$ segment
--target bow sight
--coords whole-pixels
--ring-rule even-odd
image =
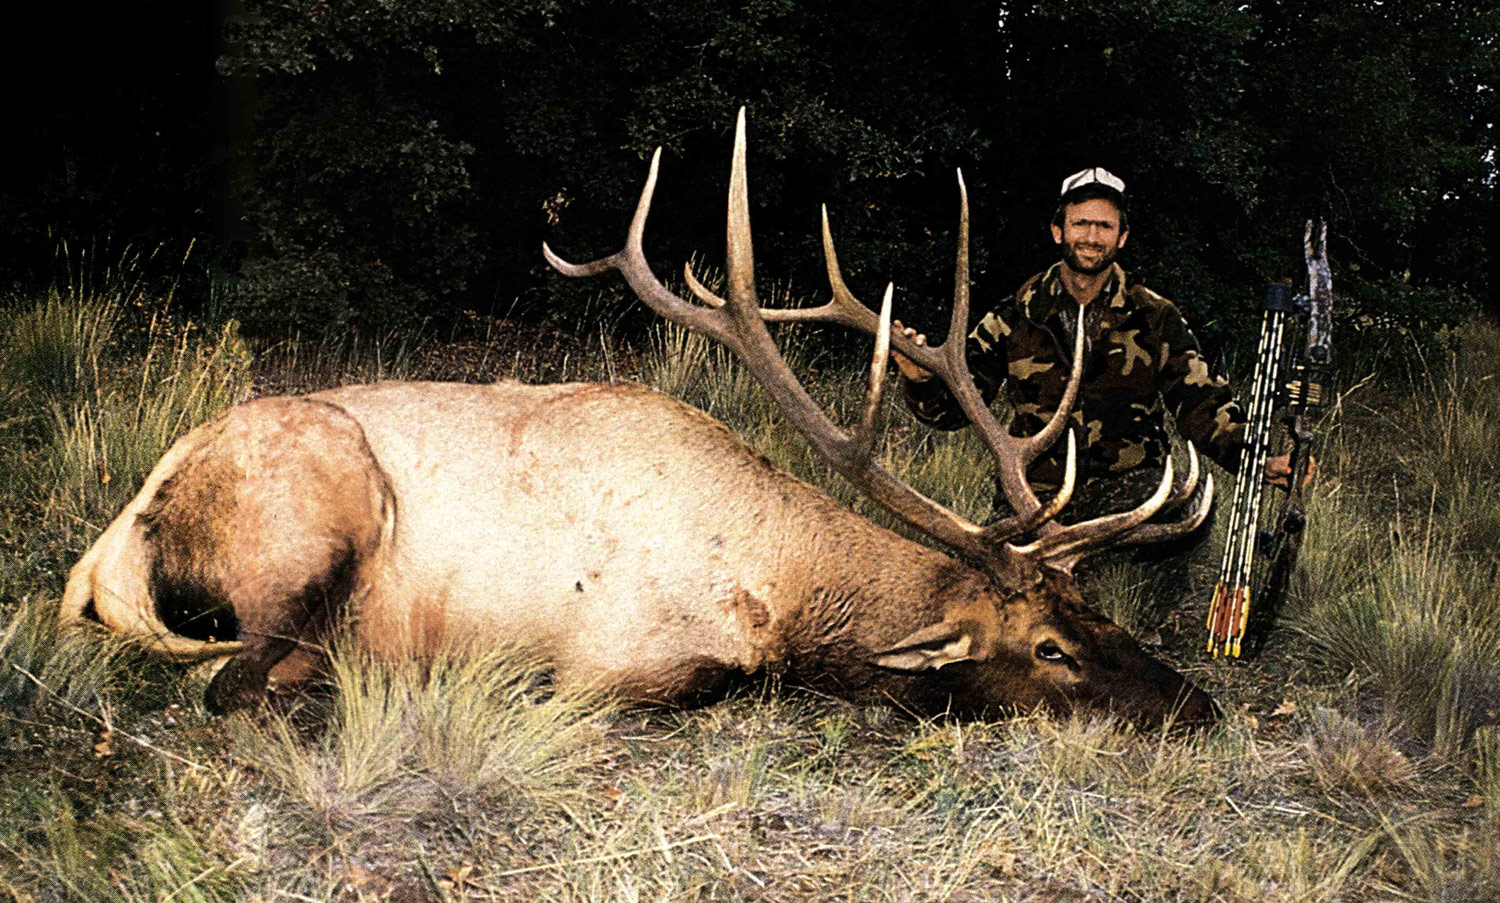
[[[1303,238],[1308,275],[1308,293],[1295,296],[1290,286],[1274,283],[1265,289],[1261,335],[1253,379],[1249,414],[1219,576],[1208,614],[1208,651],[1238,658],[1244,646],[1257,647],[1277,614],[1299,552],[1306,524],[1303,491],[1311,465],[1311,413],[1324,405],[1331,393],[1327,381],[1332,357],[1331,344],[1332,283],[1326,248],[1327,224],[1308,222]],[[1281,510],[1264,518],[1269,528],[1261,528],[1265,485],[1263,474],[1278,417],[1290,446],[1290,476]],[[1299,331],[1298,341],[1288,341],[1289,333]],[[1251,622],[1252,600],[1257,618]]]

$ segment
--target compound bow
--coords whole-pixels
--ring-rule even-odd
[[[1327,223],[1308,221],[1303,237],[1308,277],[1308,294],[1294,296],[1289,285],[1271,284],[1265,291],[1261,337],[1253,379],[1249,416],[1219,576],[1208,614],[1208,652],[1239,657],[1243,646],[1258,646],[1281,604],[1300,550],[1306,525],[1303,488],[1311,466],[1312,413],[1324,405],[1331,392],[1326,384],[1331,358],[1332,277],[1327,257]],[[1274,411],[1279,410],[1291,444],[1289,484],[1280,511],[1269,518],[1274,529],[1261,529],[1264,489],[1263,471],[1272,441]],[[1289,319],[1302,325],[1302,342],[1288,342]],[[1252,597],[1257,618],[1251,625]]]

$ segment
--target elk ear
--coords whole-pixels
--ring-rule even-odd
[[[884,668],[906,671],[937,669],[953,663],[974,659],[976,650],[980,647],[979,625],[970,619],[956,622],[945,621],[914,632],[887,649],[877,651],[870,659],[871,663]]]

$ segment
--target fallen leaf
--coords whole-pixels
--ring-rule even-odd
[[[1292,714],[1298,710],[1298,704],[1289,699],[1285,699],[1270,713],[1270,717],[1278,717]]]
[[[1484,804],[1484,797],[1479,794],[1475,794],[1470,797],[1460,804],[1460,808],[1478,808]]]
[[[995,872],[1007,877],[1014,877],[1017,873],[1017,865],[1018,857],[1013,853],[995,853],[986,857],[987,863]]]
[[[346,864],[344,880],[348,887],[358,892],[372,883],[380,881],[380,876],[359,864],[350,862]]]
[[[104,758],[113,755],[112,743],[113,731],[106,729],[100,733],[98,741],[94,744],[93,749],[96,758]]]

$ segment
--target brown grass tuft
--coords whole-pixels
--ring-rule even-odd
[[[1417,768],[1410,758],[1398,748],[1389,735],[1332,710],[1318,709],[1313,712],[1309,729],[1304,744],[1309,772],[1326,792],[1370,797],[1390,794],[1407,788],[1416,777]]]

